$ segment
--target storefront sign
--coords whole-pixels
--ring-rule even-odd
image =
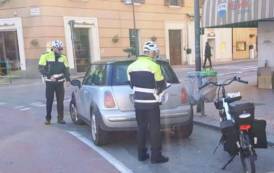
[[[228,5],[228,10],[231,10],[233,14],[234,13],[244,13],[249,11],[251,6],[251,0],[229,0]]]
[[[222,18],[225,17],[228,9],[228,4],[227,0],[218,0],[217,8],[217,12],[218,16]]]

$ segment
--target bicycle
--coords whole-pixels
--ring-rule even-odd
[[[236,105],[231,104],[235,102],[241,100],[240,93],[226,93],[225,87],[235,82],[239,82],[241,83],[248,84],[248,82],[240,79],[240,77],[235,76],[231,79],[226,80],[222,83],[214,82],[208,82],[199,88],[199,90],[209,85],[213,85],[217,86],[217,98],[214,103],[217,110],[219,110],[220,120],[220,125],[222,133],[221,140],[220,138],[219,143],[215,149],[214,154],[219,147],[222,143],[224,150],[230,154],[231,158],[222,168],[224,170],[233,160],[237,155],[239,155],[243,167],[244,173],[256,173],[255,161],[257,160],[257,155],[254,148],[254,144],[258,141],[254,141],[254,136],[252,131],[253,127],[254,117],[254,103],[243,103]]]

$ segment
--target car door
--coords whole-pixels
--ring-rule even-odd
[[[99,100],[98,95],[99,90],[100,86],[106,85],[105,84],[105,71],[106,66],[102,64],[93,64],[95,65],[91,65],[89,70],[84,79],[82,89],[81,87],[80,94],[80,98],[83,109],[82,108],[83,114],[83,116],[88,119],[90,118],[90,109],[92,102],[94,103],[98,101]]]
[[[89,111],[87,111],[87,107],[91,106],[86,102],[90,99],[89,92],[89,87],[93,85],[93,81],[92,76],[95,70],[95,65],[91,65],[85,76],[83,81],[82,86],[79,92],[80,98],[81,110],[81,115],[85,117],[87,119],[89,119]]]

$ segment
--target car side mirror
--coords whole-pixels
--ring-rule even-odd
[[[75,79],[71,81],[71,85],[76,86],[80,88],[81,88],[81,82],[78,80]]]

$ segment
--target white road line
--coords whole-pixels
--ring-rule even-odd
[[[27,111],[31,109],[27,107],[25,108],[19,110],[21,111]]]
[[[30,104],[32,106],[39,107],[43,107],[47,106],[43,103],[39,102],[34,102]]]
[[[23,106],[17,106],[13,108],[17,109],[22,109],[26,107]]]
[[[122,173],[133,173],[133,171],[128,168],[122,163],[110,154],[104,150],[102,148],[98,147],[90,141],[91,140],[87,138],[77,132],[73,131],[68,131],[68,133],[69,133],[88,146],[94,150],[109,162]]]
[[[65,99],[64,102],[66,103],[70,102],[70,99]]]
[[[8,104],[4,102],[0,102],[0,106],[4,105]]]

